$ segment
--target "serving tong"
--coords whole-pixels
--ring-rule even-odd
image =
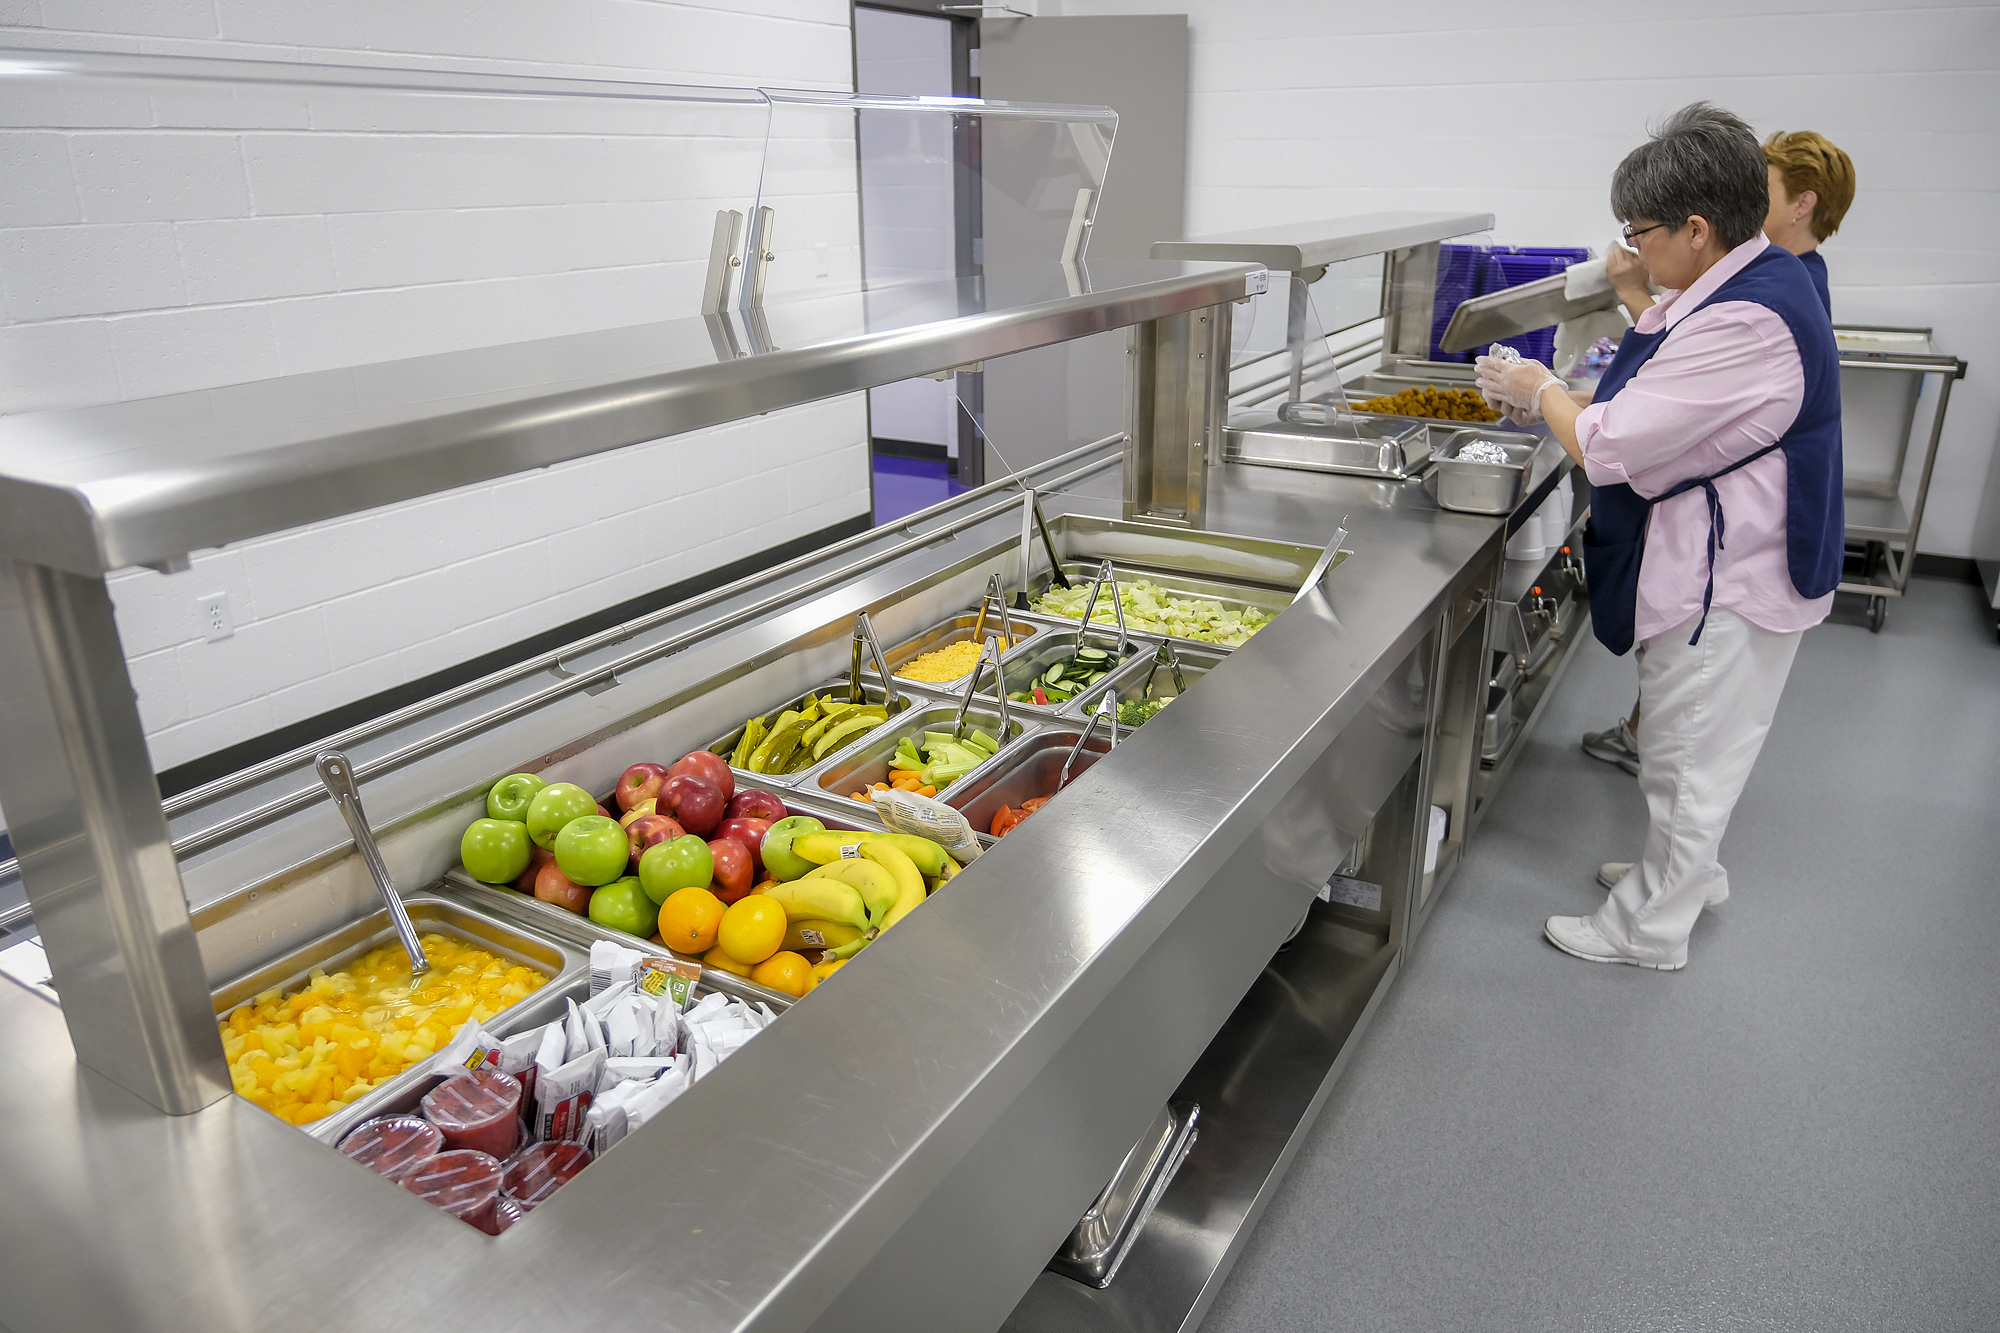
[[[1122,604],[1113,563],[1109,558],[1100,562],[1097,575],[1092,583],[1091,590],[1076,637],[1076,648],[1080,650],[1085,646],[1084,635],[1090,628],[1095,605],[1101,592],[1108,582],[1111,589],[1111,603],[1118,629],[1117,657],[1122,661],[1130,652],[1130,641],[1122,610]]]
[[[868,613],[864,611],[857,614],[852,633],[849,684],[850,702],[856,704],[867,703],[861,677],[864,647],[872,657],[875,668],[883,684],[886,712],[892,716],[901,710],[901,701]]]
[[[1067,756],[1058,778],[1054,792],[1060,792],[1070,779],[1072,766],[1075,760],[1088,742],[1100,717],[1108,722],[1110,741],[1113,747],[1118,743],[1115,694],[1108,690],[1100,698],[1099,702],[1085,723],[1082,733]]]
[[[985,628],[989,609],[997,608],[1002,628],[1002,636],[1011,646],[1017,639],[1000,575],[996,572],[990,576],[978,610],[971,637],[974,642],[982,642],[986,633]]]
[[[329,750],[315,756],[315,770],[348,827],[354,842],[384,902],[401,943],[410,958],[413,978],[428,971],[432,966],[391,877],[367,820],[354,782],[351,762],[343,752]]]
[[[1343,515],[1340,525],[1322,551],[1314,566],[1294,597],[1293,605],[1302,600],[1320,584],[1339,552],[1342,543],[1348,535],[1347,516]]]
[[[964,740],[966,736],[965,717],[976,693],[988,659],[992,662],[1000,721],[1000,734],[996,739],[1004,745],[1011,729],[1010,711],[1000,664],[1001,654],[997,636],[989,632],[985,636],[980,658],[973,669],[956,715],[952,733],[955,740]]]
[[[1162,641],[1156,653],[1140,694],[1141,700],[1151,698],[1154,680],[1161,666],[1165,664],[1169,668],[1177,696],[1186,692],[1187,688],[1178,655],[1170,639]]]
[[[1038,531],[1050,564],[1053,583],[1064,590],[1071,590],[1072,584],[1063,571],[1035,489],[1024,487],[1021,544],[1020,552],[1021,582],[1016,594],[1015,609],[1025,612],[1031,610],[1028,595],[1034,534]]]

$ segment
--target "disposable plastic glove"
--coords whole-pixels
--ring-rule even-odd
[[[1476,361],[1476,384],[1483,397],[1498,409],[1524,409],[1539,415],[1538,399],[1543,387],[1550,383],[1562,387],[1562,381],[1539,362],[1528,360],[1510,363],[1496,356],[1486,354]]]

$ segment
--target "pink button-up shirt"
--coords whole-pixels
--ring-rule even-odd
[[[1784,320],[1767,307],[1748,301],[1726,301],[1695,309],[1769,246],[1761,232],[1722,258],[1684,291],[1669,291],[1636,322],[1637,333],[1673,330],[1613,399],[1586,407],[1575,424],[1587,478],[1596,485],[1629,484],[1641,497],[1655,497],[1683,480],[1710,475],[1776,441],[1791,427],[1803,403],[1804,377],[1799,351]],[[1786,459],[1776,451],[1714,482],[1725,517],[1724,546],[1715,553],[1713,606],[1727,608],[1766,630],[1791,633],[1816,625],[1828,615],[1834,594],[1805,599],[1791,583],[1786,550]],[[1637,592],[1635,639],[1642,642],[1699,614],[1707,578],[1708,512],[1703,491],[1698,487],[1655,506],[1650,513]]]

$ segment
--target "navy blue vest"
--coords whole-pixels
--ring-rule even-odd
[[[1726,523],[1713,481],[1779,448],[1785,451],[1787,470],[1786,540],[1790,578],[1801,596],[1813,599],[1833,590],[1839,581],[1843,557],[1844,529],[1838,357],[1829,316],[1799,258],[1772,244],[1696,308],[1727,301],[1748,301],[1765,306],[1785,320],[1799,350],[1804,374],[1804,394],[1798,417],[1779,440],[1708,477],[1688,479],[1649,501],[1624,484],[1592,487],[1591,513],[1583,541],[1594,635],[1615,654],[1627,653],[1634,641],[1637,588],[1650,510],[1656,503],[1699,487],[1705,491],[1710,519],[1708,548],[1709,574],[1702,615],[1690,644],[1699,640],[1713,594],[1714,554],[1724,543]],[[1594,401],[1608,401],[1632,378],[1672,332],[1642,334],[1629,330],[1599,385]]]
[[[1831,311],[1830,293],[1827,267],[1824,259],[1816,249],[1797,256],[1804,266],[1821,301],[1830,315]]]

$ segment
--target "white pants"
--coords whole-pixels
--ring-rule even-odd
[[[1649,806],[1650,824],[1644,851],[1592,919],[1598,931],[1620,951],[1653,962],[1685,962],[1688,938],[1706,899],[1728,893],[1727,875],[1716,858],[1733,809],[1763,744],[1803,633],[1770,632],[1719,607],[1710,611],[1698,645],[1688,645],[1697,617],[1638,645],[1640,685],[1639,784]]]

